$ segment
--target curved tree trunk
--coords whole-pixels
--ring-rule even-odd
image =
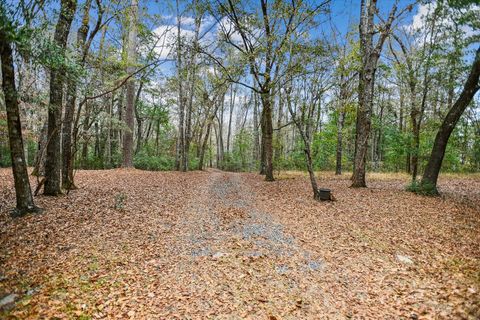
[[[438,193],[437,186],[437,182],[449,138],[461,116],[472,100],[477,91],[480,89],[479,81],[480,75],[480,46],[477,50],[474,62],[462,92],[444,119],[436,135],[434,145],[427,165],[421,181],[420,190],[423,192],[434,193]]]

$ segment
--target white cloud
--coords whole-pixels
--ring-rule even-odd
[[[437,5],[436,0],[428,3],[418,5],[417,13],[413,16],[412,21],[410,24],[403,25],[403,29],[407,32],[412,35],[419,32],[424,32],[428,27],[427,23],[427,19],[431,17]],[[451,27],[454,25],[452,19],[459,19],[451,13],[447,16],[442,16],[442,19],[436,21],[437,25],[441,25]],[[468,26],[462,25],[460,27],[466,37],[474,35],[477,32]],[[477,11],[480,15],[480,5],[472,4],[468,10],[471,11]]]
[[[230,18],[225,17],[220,20],[220,21],[217,27],[217,33],[219,33],[226,36],[232,41],[237,44],[241,43],[242,39],[241,35],[236,28],[234,23],[229,19]]]
[[[160,58],[169,58],[174,50],[177,42],[178,30],[176,25],[163,25],[156,28],[153,32],[158,38],[157,44],[155,48],[155,51]],[[194,35],[193,31],[187,29],[181,28],[180,33],[181,37],[189,40],[193,39]]]
[[[431,13],[432,13],[434,9],[436,4],[432,2],[430,3],[424,4],[419,4],[418,9],[417,13],[413,16],[412,22],[409,26],[409,28],[411,32],[415,32],[419,30],[421,30],[426,27],[426,20]]]

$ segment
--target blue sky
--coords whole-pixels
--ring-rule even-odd
[[[358,24],[359,11],[360,0],[331,0],[330,4],[331,14],[331,19],[340,32],[345,33],[348,29],[349,25]],[[154,0],[144,0],[140,2],[147,10],[149,14],[156,14],[164,16],[169,15],[175,15],[175,1],[173,0],[168,1]],[[378,2],[378,6],[382,16],[386,17],[388,13],[395,1],[393,0],[383,0]],[[404,23],[410,23],[417,10],[415,6],[413,11],[404,15]],[[401,9],[414,1],[400,0],[398,7]],[[191,4],[191,1],[180,0],[180,5],[184,10],[187,5]],[[255,5],[258,0],[245,0],[251,5]],[[312,5],[316,4],[317,0],[311,0]],[[312,32],[319,31],[317,30],[312,30]]]

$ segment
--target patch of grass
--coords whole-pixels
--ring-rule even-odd
[[[437,189],[435,185],[428,183],[423,183],[415,181],[406,186],[406,191],[412,192],[420,195],[429,196],[436,196],[439,194]]]

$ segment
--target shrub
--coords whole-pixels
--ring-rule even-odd
[[[435,185],[434,185],[430,183],[423,183],[415,181],[414,181],[406,187],[406,191],[413,192],[420,195],[430,196],[434,196],[438,195],[438,191]]]
[[[174,168],[175,161],[173,157],[163,156],[150,156],[145,154],[139,153],[134,158],[134,167],[138,169],[144,170],[157,171],[162,171],[173,170]]]

